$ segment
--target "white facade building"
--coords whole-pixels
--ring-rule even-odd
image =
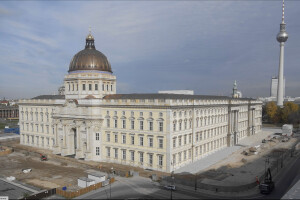
[[[19,101],[21,144],[31,146],[48,149],[52,149],[54,154],[59,154],[63,156],[72,155],[78,159],[117,163],[162,171],[169,172],[200,159],[218,150],[238,144],[241,139],[257,133],[261,130],[262,102],[254,99],[236,98],[221,96],[192,95],[184,94],[116,94],[116,78],[113,74],[109,63],[105,55],[95,49],[93,36],[89,34],[86,39],[86,48],[75,55],[70,64],[69,71],[64,80],[65,91],[63,95],[45,95]]]

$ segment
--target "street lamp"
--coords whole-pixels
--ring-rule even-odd
[[[111,167],[111,176],[109,181],[110,183],[110,200],[111,198],[111,179],[113,175],[113,167]]]

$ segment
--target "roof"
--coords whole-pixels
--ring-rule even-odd
[[[97,177],[102,177],[107,175],[105,173],[97,172],[89,172],[88,175],[96,176]]]
[[[93,182],[95,180],[91,179],[90,179],[86,177],[80,177],[77,179],[82,180],[88,182]]]
[[[228,100],[233,99],[233,98],[226,96],[222,96],[204,95],[194,95],[176,94],[171,94],[155,93],[141,94],[137,94],[133,93],[135,94],[114,94],[105,96],[104,99],[209,99],[224,100]],[[252,100],[254,99],[248,98],[238,98],[237,99],[248,100]]]
[[[65,95],[42,95],[38,96],[31,99],[65,99]]]

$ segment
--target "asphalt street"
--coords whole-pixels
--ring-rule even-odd
[[[24,196],[23,195],[26,193],[29,194],[33,193],[29,191],[24,189],[8,183],[4,181],[0,180],[0,196],[8,196],[10,200],[11,199],[17,199]]]

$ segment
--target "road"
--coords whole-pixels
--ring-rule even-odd
[[[110,199],[110,194],[112,199],[128,199],[132,198],[153,199],[171,199],[171,191],[163,188],[157,183],[152,181],[148,178],[138,177],[127,178],[117,177],[117,181],[111,185],[111,190],[110,185],[91,192],[76,198],[77,199]],[[172,192],[172,199],[190,199],[209,198],[207,195],[203,196],[196,193],[180,189],[176,189],[178,190]]]
[[[8,196],[10,200],[11,199],[17,199],[21,197],[26,193],[28,194],[32,194],[32,192],[25,189],[9,183],[5,181],[1,180],[0,181],[0,196]]]

